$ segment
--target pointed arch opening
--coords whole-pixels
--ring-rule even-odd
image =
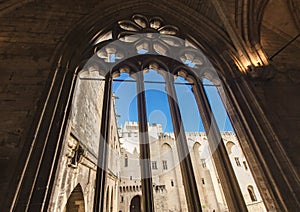
[[[104,87],[100,89],[103,95],[103,101],[98,101],[103,103],[102,109],[97,108],[98,112],[96,113],[103,115],[96,118],[97,130],[95,134],[100,135],[97,141],[97,145],[90,148],[88,145],[84,147],[88,149],[99,150],[98,152],[90,152],[96,156],[94,160],[98,166],[97,171],[95,201],[94,208],[101,211],[104,207],[105,191],[106,179],[108,174],[115,176],[114,173],[109,170],[107,166],[107,160],[108,156],[106,143],[109,142],[111,128],[110,125],[111,106],[113,101],[111,100],[112,94],[112,87],[113,73],[122,68],[125,70],[131,70],[133,66],[130,60],[126,67],[123,67],[119,64],[115,64],[116,61],[122,61],[125,57],[127,52],[117,51],[117,47],[110,46],[110,48],[105,48],[105,52],[101,48],[104,44],[101,40],[96,43],[96,47],[94,46],[82,54],[82,55],[86,56],[87,52],[95,52],[98,58],[90,60],[87,66],[79,66],[75,73],[84,69],[84,71],[94,71],[97,73],[101,73],[101,78],[96,79],[103,83]],[[135,16],[129,25],[128,22],[118,22],[120,29],[126,30],[119,34],[112,33],[112,38],[115,39],[123,38],[126,40],[124,36],[132,33],[131,30],[136,31],[145,25],[155,29],[160,29],[161,34],[173,35],[177,35],[179,28],[166,26],[162,27],[157,27],[159,24],[159,19],[150,19],[150,22],[145,21],[142,16]],[[150,33],[146,34],[146,38],[143,42],[139,43],[142,47],[140,46],[134,49],[139,58],[143,59],[143,54],[147,52],[155,53],[157,57],[165,57],[170,50],[166,47],[165,43],[175,47],[178,45],[178,39],[169,40],[165,38],[164,44],[156,43],[153,45],[153,49],[149,48],[149,42],[147,45],[147,40]],[[190,196],[187,197],[191,207],[198,208],[202,206],[198,200],[199,197],[196,190],[195,191],[196,186],[189,187],[194,178],[193,174],[188,171],[191,167],[190,159],[182,161],[183,167],[182,169],[186,178],[183,186],[189,189],[186,190],[193,191]],[[182,120],[178,120],[179,114],[179,107],[173,101],[172,108],[174,114],[175,120],[177,131],[175,138],[175,140],[185,141],[178,143],[184,144],[186,140],[183,135],[184,131],[181,125]],[[191,57],[191,53],[185,55],[186,58],[181,61],[192,68],[197,65],[203,65],[208,61],[195,60]],[[228,201],[233,205],[228,206],[235,209],[234,202],[236,202],[241,211],[245,210],[244,204],[238,194]],[[73,76],[70,72],[66,80],[69,84],[63,86],[72,87],[74,81],[77,76]],[[144,191],[143,195],[146,195],[146,191],[151,191],[153,186],[151,181],[146,181],[147,186],[142,186],[142,190]],[[68,105],[70,101],[70,96],[74,93],[73,87],[70,93],[66,94],[62,97],[58,93],[58,98],[65,98],[66,100],[65,105]],[[182,147],[179,157],[188,158],[184,157],[188,149],[188,145]],[[144,167],[149,167],[149,161],[145,164],[138,162],[137,166]],[[149,197],[150,201],[142,201],[143,204],[154,203],[152,197]],[[144,133],[146,132],[147,122],[144,122],[142,127]],[[194,46],[187,43],[189,42],[184,42],[184,46],[190,47]],[[72,69],[74,64],[68,65],[67,70]],[[66,76],[60,76],[63,84]],[[89,108],[93,108],[93,104],[88,101]],[[204,95],[203,88],[199,87],[197,89],[202,89],[200,94]],[[230,190],[234,188],[238,190],[235,185],[231,185]],[[92,118],[85,117],[85,120],[96,120]],[[209,109],[209,105],[206,100],[206,110]],[[169,91],[174,92],[173,87],[169,87]],[[222,179],[224,179],[229,176],[228,172]],[[148,208],[150,211],[152,206],[142,206]],[[174,61],[172,61],[166,66],[172,65]],[[146,153],[146,157],[141,159],[150,159],[149,158]],[[61,131],[59,129],[57,134],[61,135]],[[135,151],[135,154],[140,156],[138,151]],[[137,64],[140,65],[141,61],[137,60]],[[109,63],[110,65],[106,66],[102,64]],[[146,115],[145,111],[139,114]],[[92,126],[84,126],[85,129]],[[150,169],[144,170],[146,173]],[[128,185],[132,187],[137,185]],[[142,110],[143,105],[139,108]],[[62,61],[63,65],[66,61]],[[141,67],[139,68],[143,69],[146,67]],[[191,83],[189,79],[187,83]],[[200,81],[198,85],[202,85]],[[109,200],[109,196],[105,199]],[[62,109],[59,114],[62,114]],[[79,62],[77,60],[73,63]],[[65,124],[63,128],[65,131]],[[137,23],[138,27],[135,28]],[[189,196],[188,192],[185,193]],[[178,66],[178,63],[174,64]],[[88,80],[94,80],[93,78]],[[140,124],[143,121],[139,121]],[[98,132],[100,127],[100,133]],[[139,151],[143,153],[143,150]],[[189,209],[193,211],[193,208]],[[232,200],[237,199],[237,201]],[[178,37],[180,37],[179,33]]]
[[[252,185],[249,185],[247,188],[251,201],[253,202],[257,201],[257,199]]]
[[[141,197],[138,195],[137,195],[133,197],[130,202],[130,212],[139,212],[143,211],[141,209]]]
[[[66,205],[64,209],[64,212],[85,212],[85,204],[83,192],[82,188],[80,184],[78,184],[73,190],[70,196],[67,201]]]
[[[98,195],[105,197],[103,186],[111,171],[108,160],[112,160],[109,149],[112,129],[111,120],[118,116],[115,107],[124,108],[134,115],[134,119],[122,124],[126,129],[119,130],[123,142],[127,139],[129,143],[122,142],[120,154],[125,156],[123,171],[127,177],[122,179],[123,183],[127,184],[128,192],[134,192],[133,188],[140,182],[142,189],[142,207],[147,211],[153,210],[163,198],[156,197],[166,190],[166,183],[162,185],[159,176],[153,175],[160,165],[162,172],[166,172],[170,167],[170,161],[160,154],[159,145],[153,145],[166,136],[175,147],[178,163],[174,164],[178,168],[176,175],[178,190],[185,190],[177,195],[181,205],[175,206],[181,209],[196,210],[200,208],[219,209],[220,204],[226,208],[238,208],[242,211],[246,209],[245,201],[225,148],[220,130],[224,116],[228,122],[228,118],[224,106],[217,108],[212,106],[215,100],[221,102],[216,86],[221,86],[221,81],[211,65],[202,53],[197,51],[193,45],[187,45],[188,41],[163,35],[159,40],[152,33],[137,35],[134,23],[119,22],[118,39],[103,46],[101,42],[96,45],[95,49],[96,55],[84,69],[97,71],[102,77],[97,80],[104,82],[100,140],[98,148],[98,166],[96,183],[98,187],[95,194],[95,207],[108,208],[109,197],[107,192],[105,200],[99,199]],[[193,134],[187,134],[188,124],[197,125],[194,131],[198,137],[206,137],[206,142],[201,138],[203,143],[208,147],[207,153],[213,160],[211,170],[215,171],[215,174],[207,174],[208,168],[201,174],[197,171],[199,160],[198,154],[194,159],[191,153],[193,141]],[[153,111],[151,107],[156,104],[160,104],[164,102],[165,107],[159,109],[160,113],[166,108],[167,119],[171,124],[171,131],[168,135],[161,123],[149,123]],[[200,197],[208,187],[222,193],[209,196],[210,200],[200,201]],[[128,95],[130,90],[134,91],[129,100],[129,105],[116,106],[121,97]],[[167,54],[179,48],[183,48],[184,56],[177,58],[168,58]],[[176,35],[178,29],[171,27],[163,32]],[[161,90],[165,99],[158,96],[153,97],[153,90]],[[140,17],[137,22],[147,25],[147,21]],[[183,95],[178,95],[182,86],[186,89]],[[120,88],[125,84],[131,84],[132,90],[127,87]],[[205,136],[201,136],[200,130],[206,131]],[[216,115],[221,109],[223,117]],[[128,31],[132,31],[134,35],[127,36]],[[117,89],[124,94],[115,94]],[[174,187],[174,179],[169,179],[171,183]],[[125,150],[131,145],[132,151]],[[207,162],[201,161],[202,168]],[[129,52],[134,54],[127,58]],[[143,49],[139,49],[139,45],[143,45]],[[116,117],[109,117],[112,113]],[[106,206],[102,205],[106,200]],[[185,99],[188,95],[190,100]],[[133,103],[135,108],[130,107]],[[120,83],[119,87],[114,85]],[[211,87],[214,91],[209,91]],[[214,97],[209,97],[213,93]]]

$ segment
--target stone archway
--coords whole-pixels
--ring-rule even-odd
[[[131,200],[130,205],[130,212],[141,212],[141,199],[139,195],[134,196]]]
[[[109,212],[110,207],[109,194],[109,188],[108,186],[106,193],[106,197],[105,202],[106,200],[106,207],[105,205],[106,211],[107,212]]]
[[[38,179],[42,179],[42,180],[37,181],[37,183],[32,184],[32,189],[30,188],[34,193],[31,199],[27,200],[29,206],[33,201],[32,205],[43,205],[43,207],[45,207],[50,203],[46,202],[45,204],[36,204],[36,203],[39,199],[40,196],[45,196],[50,195],[48,189],[43,190],[43,192],[47,194],[44,195],[40,193],[42,192],[37,189],[43,187],[49,182],[43,179],[48,179],[49,176],[53,173],[47,170],[53,170],[48,167],[54,165],[48,161],[50,161],[54,158],[56,159],[52,161],[58,160],[58,157],[56,153],[59,152],[61,147],[58,144],[62,143],[60,142],[55,143],[50,141],[57,141],[56,137],[61,134],[60,130],[65,128],[63,126],[62,128],[60,123],[65,123],[64,121],[65,117],[61,117],[65,114],[60,111],[64,111],[65,107],[68,103],[68,89],[71,85],[71,81],[73,76],[71,72],[68,71],[74,69],[68,65],[70,64],[76,64],[77,59],[72,52],[72,47],[77,49],[73,51],[76,52],[82,53],[81,52],[77,45],[73,45],[75,40],[76,42],[79,37],[82,41],[81,37],[86,39],[83,40],[89,41],[90,39],[86,38],[89,36],[83,36],[79,33],[75,33],[77,32],[75,31],[71,33],[75,36],[70,36],[66,45],[68,49],[66,55],[62,56],[62,62],[59,62],[59,66],[58,70],[66,70],[67,76],[66,76],[61,72],[60,71],[58,75],[54,75],[55,79],[52,81],[56,83],[54,84],[61,85],[61,89],[54,89],[49,91],[51,95],[51,100],[49,104],[47,103],[46,107],[47,111],[48,112],[44,114],[49,114],[53,112],[54,110],[54,114],[50,118],[46,117],[47,118],[42,117],[43,114],[41,114],[41,119],[39,120],[43,120],[42,125],[40,126],[45,126],[47,127],[37,127],[38,131],[39,132],[33,132],[38,136],[33,136],[37,139],[33,141],[38,144],[42,143],[38,141],[45,141],[45,145],[47,145],[47,148],[44,148],[44,146],[40,147],[38,145],[33,147],[32,154],[32,158],[28,164],[28,172],[26,169],[26,173],[22,179],[23,187],[19,186],[22,190],[21,191],[17,193],[22,197],[27,198],[26,194],[28,193],[27,190],[28,190],[26,185],[31,183],[30,182],[31,178],[32,179],[36,180],[31,176],[38,176],[38,174],[33,170],[37,170],[40,172],[38,173],[43,173],[41,177]],[[263,128],[258,130],[254,130],[260,127],[256,127],[255,124],[260,121],[250,119],[254,117],[260,117],[259,110],[258,108],[257,111],[259,112],[253,111],[255,112],[251,111],[252,109],[253,110],[250,106],[254,107],[257,105],[253,104],[253,106],[249,103],[253,99],[247,98],[247,94],[251,97],[251,93],[248,91],[247,82],[242,81],[245,85],[246,86],[237,87],[238,85],[234,84],[236,83],[230,79],[228,79],[228,82],[232,83],[232,85],[228,85],[228,87],[230,86],[234,92],[231,92],[231,90],[227,91],[231,96],[229,96],[233,99],[231,103],[232,103],[232,111],[236,110],[241,113],[240,107],[246,110],[245,114],[241,114],[237,113],[242,117],[241,119],[244,120],[245,118],[243,119],[243,115],[247,117],[249,120],[249,124],[248,123],[244,123],[241,121],[236,121],[237,123],[241,123],[239,128],[242,128],[238,130],[240,131],[244,131],[243,125],[244,126],[250,126],[249,127],[245,129],[246,133],[240,133],[241,135],[245,134],[245,138],[247,136],[255,138],[259,141],[264,140],[259,138],[265,136],[263,135],[256,135],[260,133],[258,132],[263,132]],[[120,4],[116,7],[115,8],[115,3],[113,6],[117,11],[115,17],[118,18],[126,12],[123,12],[126,8],[126,7]],[[115,21],[110,17],[114,15],[112,15],[106,17],[104,13],[103,15],[106,18],[102,21],[98,21],[98,19],[91,17],[92,21],[88,20],[92,23],[98,23],[94,25],[99,25],[99,23],[106,23],[108,19],[110,21]],[[205,33],[207,37],[211,38],[215,37],[210,33],[207,33],[207,29],[199,26],[198,22],[193,23],[194,27],[195,26],[200,30],[201,30],[204,35]],[[95,32],[94,34],[91,30],[84,30],[87,28],[83,27],[83,23],[80,27],[78,25],[77,30],[83,32],[88,32],[88,35],[93,36],[94,36]],[[49,160],[43,160],[43,163],[40,165],[41,169],[37,168],[36,169],[37,165],[35,165],[35,161],[38,161],[38,159],[45,159],[41,157],[49,158],[47,159]],[[181,11],[174,13],[173,7],[169,7],[171,12],[171,9],[173,14],[181,14],[180,18],[181,17],[185,17],[183,10]],[[153,5],[148,6],[148,4],[153,3],[151,2],[147,2],[147,6],[149,7],[145,7],[145,11],[148,8],[149,8],[156,13],[161,13],[164,11],[157,11],[150,7]],[[192,27],[191,24],[186,24],[187,29],[188,28],[190,27],[191,34],[198,34],[196,30],[194,32]],[[57,105],[58,104],[52,104],[51,102],[55,102],[56,101],[51,101],[57,97],[58,100],[59,99],[58,109],[56,109]],[[74,63],[72,59],[72,63],[68,61],[68,55],[72,56],[74,58],[75,62]],[[59,122],[54,121],[55,125],[52,126],[52,122],[52,117],[59,121]],[[202,35],[201,37],[200,34],[194,39],[196,39],[200,42]],[[143,8],[142,1],[135,5],[139,6]],[[132,7],[131,3],[126,2],[127,7],[133,8]],[[176,7],[174,6],[178,7],[182,6],[177,3],[170,6]],[[192,22],[191,18],[185,18],[181,20],[189,20],[187,21]],[[22,200],[15,201],[19,204],[23,204],[18,202],[23,202],[22,198],[18,198]],[[48,129],[52,131],[47,133],[42,129]],[[161,5],[158,7],[165,8],[169,8],[165,5]],[[239,116],[232,114],[232,118],[238,119],[235,117],[239,117]],[[199,24],[201,20],[201,23],[206,23],[206,21],[202,21],[202,20],[203,19],[199,19]],[[61,57],[61,55],[63,51],[59,51],[58,56]],[[260,167],[256,169],[256,173],[260,172]],[[279,182],[281,181],[281,176],[279,172],[279,176],[278,180]],[[187,17],[193,17],[193,15],[189,13]],[[45,149],[49,151],[44,154],[43,149]],[[86,27],[88,27],[92,25],[93,24],[86,24]],[[243,89],[245,90],[246,94],[246,95],[243,95]],[[218,52],[219,48],[216,48],[215,52],[219,53]],[[106,9],[105,11],[112,11],[113,13],[113,10]],[[261,124],[263,127],[267,125],[263,123],[262,123]],[[120,8],[122,8],[122,12],[123,13],[119,12]],[[97,14],[97,16],[99,16],[98,11],[100,10],[96,10]],[[251,130],[256,133],[252,134],[251,136]],[[235,105],[234,100],[239,103]],[[93,29],[98,30],[96,29],[98,28],[94,27],[90,29]],[[266,132],[269,133],[267,134],[273,135],[273,133]],[[166,16],[168,16],[167,9],[166,11]],[[272,176],[267,176],[268,179],[268,177],[272,179]],[[273,159],[271,154],[269,158]],[[59,93],[64,90],[63,94]],[[55,150],[58,152],[51,151],[49,150]],[[251,116],[247,116],[248,112]],[[263,173],[267,173],[268,169]],[[194,19],[195,19],[199,16],[195,16]],[[212,47],[208,49],[215,49]],[[52,184],[48,187],[51,188]],[[173,19],[171,16],[169,19]],[[173,21],[176,21],[175,17]],[[68,44],[72,44],[69,47]],[[45,137],[49,135],[52,135],[48,137]],[[263,157],[262,159],[259,161],[263,161]],[[135,10],[139,9],[141,8],[137,8]],[[275,149],[275,147],[277,146],[273,145]],[[237,78],[240,80],[240,77]],[[243,97],[244,98],[239,98],[239,97]],[[255,115],[253,116],[252,115],[253,113]],[[282,161],[286,161],[284,160],[279,160]],[[83,43],[85,42],[81,42],[79,43]],[[219,45],[217,46],[221,46],[223,45]],[[270,163],[272,163],[272,159],[271,161]],[[272,170],[276,170],[278,169],[274,169]],[[274,174],[274,176],[278,176],[276,175]],[[250,111],[249,113],[248,110],[250,110]],[[256,147],[255,145],[252,146]],[[269,180],[272,182],[274,181]],[[132,10],[129,11],[132,12]],[[210,44],[210,42],[207,43]],[[274,168],[276,164],[275,163]],[[249,128],[250,130],[247,129]],[[253,161],[255,160],[254,158]],[[259,149],[256,152],[258,151]]]
[[[79,183],[74,189],[71,194],[68,200],[64,209],[64,212],[85,212],[84,196],[83,193],[82,189]]]

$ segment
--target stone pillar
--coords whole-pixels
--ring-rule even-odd
[[[268,211],[297,211],[300,206],[299,195],[300,197],[299,175],[296,167],[292,164],[290,156],[287,151],[287,145],[292,142],[289,137],[285,137],[284,129],[290,126],[283,120],[283,116],[277,115],[278,111],[278,103],[283,107],[289,106],[290,102],[283,103],[277,99],[284,94],[287,100],[292,100],[289,95],[288,90],[285,90],[286,86],[275,83],[267,78],[260,77],[259,84],[254,79],[250,80],[242,74],[236,74],[235,78],[227,77],[223,92],[234,105],[229,105],[231,117],[236,123],[236,132],[243,145],[241,145],[245,153],[246,158],[251,164],[250,168],[254,175],[253,175],[267,210]],[[261,93],[261,86],[268,89]],[[298,104],[293,103],[292,108]],[[260,101],[266,97],[265,101]],[[270,87],[266,86],[269,82]]]
[[[74,72],[57,67],[53,81],[54,83],[48,93],[48,99],[45,103],[44,111],[40,115],[39,121],[34,132],[34,136],[30,139],[31,145],[30,150],[26,148],[24,153],[19,161],[27,162],[19,179],[18,187],[14,195],[14,199],[10,206],[10,210],[15,211],[46,211],[49,205],[50,198],[60,154],[64,137],[63,135],[67,127],[67,117],[69,117],[70,111],[70,99],[73,94],[76,78]]]
[[[110,112],[111,108],[112,88],[112,77],[108,75],[105,79],[105,84],[103,102],[102,115],[101,122],[101,126],[100,133],[101,131],[100,140],[98,154],[98,160],[96,176],[96,182],[94,200],[94,212],[98,212],[103,211],[104,201],[105,196],[104,193],[105,191],[107,162],[108,154],[109,141],[110,129]]]
[[[168,99],[175,136],[181,172],[186,197],[188,209],[190,211],[202,211],[202,209],[198,192],[193,168],[189,151],[186,138],[181,116],[174,84],[174,76],[170,74],[166,74],[164,77],[166,82],[166,91],[168,95]]]
[[[138,115],[139,132],[140,160],[141,175],[142,195],[142,210],[145,212],[153,212],[154,210],[153,190],[152,185],[152,173],[151,168],[150,149],[148,131],[148,126],[146,108],[146,101],[145,94],[144,81],[143,72],[141,71],[133,75],[137,82],[137,93]]]
[[[206,94],[201,79],[196,79],[192,87],[192,90],[194,94],[202,120],[207,136],[209,144],[218,174],[220,178],[221,183],[224,193],[227,204],[230,211],[247,211],[247,208],[244,199],[234,172],[229,158],[223,141],[218,127],[214,116],[211,109],[208,98]]]

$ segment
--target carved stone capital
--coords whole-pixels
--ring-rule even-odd
[[[250,79],[261,81],[264,81],[272,79],[275,75],[276,72],[274,66],[272,65],[268,65],[266,66],[257,66],[259,67],[251,66],[250,65],[249,70],[247,74]]]

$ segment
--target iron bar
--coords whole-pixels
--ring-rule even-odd
[[[199,112],[201,116],[203,124],[205,129],[209,144],[216,167],[219,176],[229,210],[230,211],[237,211],[244,212],[248,211],[241,191],[236,177],[229,158],[222,138],[210,105],[209,100],[205,92],[202,82],[199,79],[192,88],[193,93],[194,93]]]
[[[99,212],[103,211],[105,195],[105,189],[107,169],[108,148],[109,144],[110,126],[110,114],[111,108],[112,86],[112,80],[111,76],[106,76],[105,80],[105,84],[103,101],[102,116],[101,120],[100,137],[98,155],[98,160],[96,176],[96,185],[94,199],[94,206],[93,211],[95,212]]]
[[[174,131],[175,139],[176,137],[176,143],[180,166],[182,177],[188,209],[188,211],[195,211],[199,212],[203,210],[202,209],[199,196],[193,168],[189,151],[186,137],[181,116],[174,84],[174,79],[169,75],[165,75],[165,79],[167,83],[166,86],[166,91],[168,95],[168,99]]]
[[[153,188],[152,181],[151,161],[150,156],[150,150],[148,130],[148,126],[146,108],[146,99],[145,94],[144,81],[143,72],[142,71],[134,75],[136,78],[137,95],[138,113],[139,134],[140,158],[141,179],[142,191],[142,204],[143,210],[141,211],[148,212],[154,212]]]

